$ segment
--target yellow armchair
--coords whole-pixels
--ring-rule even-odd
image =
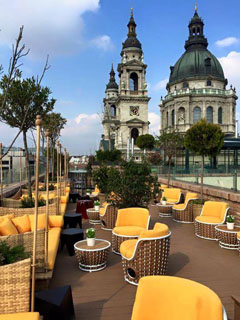
[[[216,226],[225,222],[226,216],[229,209],[228,204],[224,202],[210,201],[206,201],[202,209],[201,215],[196,217],[195,220],[195,235],[201,238],[207,239],[210,240],[217,240],[216,235],[215,226]]]
[[[192,223],[194,222],[193,215],[193,201],[197,199],[198,199],[198,194],[188,192],[186,195],[185,200],[183,204],[177,204],[172,207],[172,210],[173,220],[177,222],[186,223]]]
[[[187,279],[169,276],[148,276],[140,279],[135,299],[131,320],[191,320],[195,319],[202,320],[227,320],[227,316],[221,301],[215,292],[201,284]]]
[[[162,197],[166,197],[167,198],[167,202],[171,204],[176,204],[180,202],[182,193],[181,194],[181,189],[175,188],[164,188],[164,190],[162,194]]]
[[[122,242],[128,239],[136,239],[140,235],[141,231],[147,230],[149,225],[150,219],[150,215],[148,209],[142,208],[128,208],[124,209],[119,209],[117,216],[116,224],[112,231],[112,251],[117,254],[120,254],[120,246]]]

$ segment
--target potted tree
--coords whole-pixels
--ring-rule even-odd
[[[226,219],[227,223],[227,229],[229,230],[233,230],[234,229],[234,225],[235,217],[232,215],[228,215]]]
[[[94,228],[91,228],[87,229],[86,233],[87,241],[87,245],[89,246],[93,246],[95,245],[95,241],[96,237],[95,230]]]
[[[161,201],[162,205],[166,205],[167,201],[167,198],[164,196],[163,196]]]
[[[97,199],[95,202],[94,200],[94,209],[97,211],[101,210],[100,209],[100,203]]]

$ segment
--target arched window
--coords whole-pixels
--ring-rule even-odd
[[[169,124],[168,121],[168,112],[166,112],[166,126],[167,128]]]
[[[185,109],[184,107],[180,107],[178,110],[178,122],[179,124],[183,124],[185,120]]]
[[[208,108],[207,106],[206,116],[207,122],[212,123],[213,123],[213,109],[210,105]]]
[[[201,120],[201,108],[197,106],[194,108],[193,115],[193,123],[197,123],[196,122]]]
[[[219,107],[218,110],[218,123],[221,124],[222,124],[222,107]]]
[[[116,117],[116,106],[115,105],[111,105],[110,110],[110,116],[112,117]]]
[[[208,86],[212,86],[212,84],[211,80],[207,80],[206,86],[207,85]]]
[[[133,91],[138,91],[138,77],[136,73],[135,72],[131,73],[129,82],[130,81],[129,85],[130,83],[130,90]]]
[[[135,139],[134,140],[134,144],[136,144],[136,140],[139,135],[139,132],[137,128],[133,128],[131,131],[131,138]]]
[[[172,110],[171,115],[171,123],[173,127],[175,123],[175,110]]]

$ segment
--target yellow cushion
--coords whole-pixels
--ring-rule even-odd
[[[185,197],[185,202],[186,204],[188,200],[191,199],[198,199],[198,194],[196,193],[192,193],[188,192]]]
[[[17,229],[10,219],[7,217],[1,221],[0,224],[0,233],[2,236],[6,236],[18,234],[18,230]]]
[[[8,215],[0,216],[0,224],[1,222],[2,221],[7,218],[12,219],[14,218],[14,214],[10,214]]]
[[[222,222],[222,220],[216,217],[212,216],[204,216],[200,215],[202,216],[197,216],[196,219],[197,221],[202,222],[208,223],[219,224],[217,223],[221,224]]]
[[[204,216],[210,216],[219,218],[222,222],[223,222],[226,212],[227,207],[228,207],[227,203],[223,202],[211,201],[206,201],[204,204],[203,209],[201,215]]]
[[[116,227],[125,226],[135,226],[147,229],[149,220],[149,213],[148,209],[142,208],[128,208],[124,209],[119,209],[118,212],[116,223]]]
[[[123,242],[122,243],[120,246],[120,251],[121,255],[129,259],[132,257],[134,252],[137,241],[137,239],[132,239],[134,240],[127,240]]]
[[[237,238],[240,239],[240,232],[237,233]]]
[[[132,236],[139,236],[141,232],[145,230],[144,228],[136,226],[124,226],[120,227],[114,227],[113,232],[119,235]]]
[[[49,225],[50,228],[57,227],[61,228],[63,225],[63,216],[57,215],[49,215],[48,219]]]
[[[70,187],[66,187],[65,190],[66,192],[70,192]]]
[[[50,270],[52,270],[54,266],[57,253],[58,249],[60,236],[61,230],[61,228],[59,228],[55,227],[57,228],[52,228],[49,230],[48,237],[48,266]]]
[[[4,314],[0,315],[0,320],[39,320],[40,318],[40,316],[38,312],[27,312],[25,313],[18,313]]]
[[[222,303],[218,296],[211,290],[205,286],[199,283],[186,279],[169,276],[147,276],[140,279],[136,295],[131,320],[155,320],[157,319],[168,320],[223,320]]]
[[[12,221],[13,223],[17,229],[19,233],[23,233],[32,231],[31,230],[31,227],[30,220],[28,215],[22,215],[24,216],[13,218]]]
[[[103,202],[102,206],[105,207],[108,205],[108,202],[104,201],[106,202]]]
[[[67,196],[61,196],[61,203],[67,203]]]
[[[172,207],[174,208],[172,209],[181,210],[185,209],[186,206],[185,203],[181,204],[176,204]]]
[[[139,234],[139,239],[144,238],[154,238],[161,237],[165,236],[169,234],[169,229],[167,225],[160,223],[155,223],[154,229],[152,230],[147,230],[141,231],[140,236]]]
[[[61,203],[60,206],[60,213],[61,215],[65,215],[67,206],[67,203]]]
[[[164,193],[163,191],[162,198],[164,195],[167,199],[167,201],[173,203],[178,202],[181,194],[181,189],[175,188],[164,188]]]
[[[106,211],[105,206],[104,208],[100,208],[99,211],[99,213],[102,217],[105,213],[105,209]]]
[[[38,231],[40,229],[45,229],[46,227],[46,214],[38,214],[38,220],[37,227]],[[31,231],[34,231],[34,227],[35,215],[29,215],[30,222],[31,226]]]

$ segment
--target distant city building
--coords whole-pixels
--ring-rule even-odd
[[[122,45],[121,57],[121,61],[118,65],[119,85],[115,82],[115,73],[112,66],[110,74],[110,80],[106,87],[104,102],[104,115],[102,123],[103,124],[104,134],[100,143],[100,149],[105,150],[111,150],[115,148],[122,151],[126,157],[128,147],[134,140],[134,149],[135,159],[138,160],[141,155],[140,149],[135,145],[137,136],[148,133],[148,104],[149,100],[145,76],[147,66],[144,61],[144,56],[141,43],[137,38],[136,29],[136,24],[131,10],[131,16],[128,25],[128,31],[127,38]]]
[[[198,15],[196,7],[195,12],[188,26],[189,30],[189,37],[185,44],[185,52],[171,69],[171,73],[167,87],[168,92],[164,99],[162,99],[160,104],[161,118],[161,130],[168,130],[177,129],[180,133],[184,133],[196,122],[205,117],[208,122],[220,125],[222,130],[226,136],[230,137],[235,135],[236,121],[236,102],[237,98],[235,89],[233,89],[231,85],[230,89],[225,89],[228,82],[224,75],[222,67],[218,59],[207,49],[208,42],[204,35],[204,25],[203,21]]]

